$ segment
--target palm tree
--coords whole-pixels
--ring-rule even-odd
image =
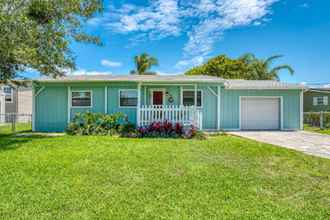
[[[294,74],[294,70],[293,69],[290,65],[286,64],[280,65],[273,67],[272,66],[273,62],[277,59],[278,59],[284,56],[280,55],[275,55],[270,57],[266,59],[258,59],[252,54],[246,54],[242,56],[241,55],[240,59],[247,63],[250,67],[251,75],[252,73],[253,78],[260,80],[279,80],[279,74],[281,70],[287,70],[291,76],[292,75]]]
[[[156,73],[152,72],[148,72],[152,66],[157,66],[158,64],[158,60],[155,58],[151,56],[146,53],[142,53],[141,55],[138,55],[134,57],[134,61],[136,68],[136,70],[134,70],[130,71],[131,74],[144,75],[152,75]]]

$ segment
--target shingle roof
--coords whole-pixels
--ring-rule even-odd
[[[52,78],[43,78],[36,81],[43,82],[101,82],[105,81],[120,82],[142,82],[146,83],[150,82],[169,83],[198,83],[223,83],[227,89],[301,89],[306,88],[301,84],[294,84],[282,82],[271,80],[228,80],[218,77],[203,75],[194,76],[178,75],[70,75],[54,79]]]
[[[227,80],[226,87],[226,88],[231,89],[264,89],[262,90],[269,89],[303,89],[306,87],[302,84],[296,84],[283,82],[272,80]]]
[[[200,75],[198,76],[173,75],[70,75],[68,76],[62,77],[54,79],[52,78],[44,78],[36,81],[47,82],[68,82],[75,81],[118,81],[123,82],[121,81],[142,82],[195,82],[218,83],[222,83],[226,81],[221,78],[217,77]]]

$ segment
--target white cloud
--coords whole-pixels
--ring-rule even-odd
[[[93,17],[95,18],[92,18],[88,20],[87,19],[87,24],[93,26],[97,26],[101,24],[102,20],[102,18],[97,17]]]
[[[180,69],[182,69],[188,66],[196,66],[200,65],[205,61],[205,57],[203,56],[196,56],[190,59],[186,59],[178,61],[176,65],[175,64],[175,68]]]
[[[120,9],[111,8],[114,10],[110,12],[109,20],[106,23],[107,28],[111,29],[112,31],[125,34],[132,32],[139,32],[143,33],[147,35],[149,39],[158,39],[163,38],[169,36],[175,36],[179,35],[180,31],[179,25],[180,21],[177,0],[156,0],[151,2],[149,6],[145,7],[137,7],[133,5],[127,4],[123,5]]]
[[[118,67],[122,66],[122,63],[108,60],[106,59],[102,59],[101,61],[101,65],[108,67]]]
[[[304,3],[300,5],[300,7],[305,8],[309,8],[311,6],[307,3]]]
[[[112,74],[111,72],[107,71],[90,71],[83,69],[77,69],[79,70],[69,71],[71,70],[67,71],[67,73],[65,74],[70,75],[107,75]]]
[[[215,43],[219,41],[224,35],[225,31],[233,28],[250,25],[254,25],[258,26],[267,21],[267,15],[271,15],[271,5],[280,0],[184,0],[153,0],[145,7],[128,4],[124,4],[120,8],[110,7],[110,12],[103,18],[103,22],[107,28],[116,33],[125,34],[134,33],[133,40],[138,41],[143,40],[155,40],[177,35],[186,34],[188,39],[183,49],[183,59],[177,63],[177,67],[196,65],[201,64],[212,51]]]

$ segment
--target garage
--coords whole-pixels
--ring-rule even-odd
[[[281,126],[281,101],[279,97],[241,97],[241,128],[243,130],[279,130]]]

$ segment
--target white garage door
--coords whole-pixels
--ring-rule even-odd
[[[249,98],[241,98],[241,130],[280,130],[280,98],[259,98],[251,97]]]

